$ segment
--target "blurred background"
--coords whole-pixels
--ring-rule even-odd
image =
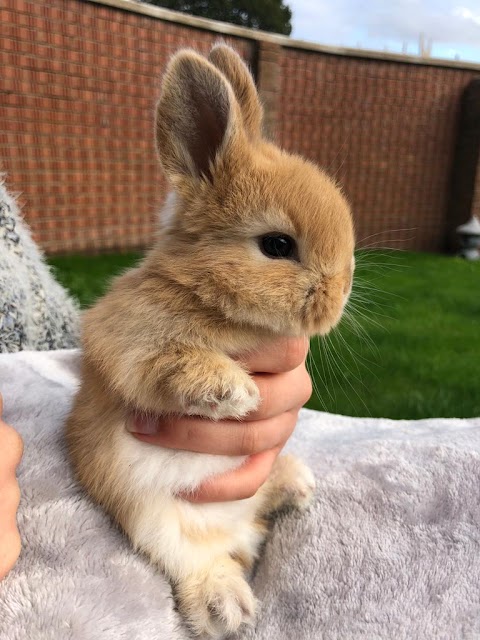
[[[206,53],[220,37],[238,50],[252,70],[265,110],[265,133],[283,147],[315,161],[340,182],[353,208],[358,244],[356,283],[345,321],[326,339],[313,341],[309,364],[316,387],[310,406],[339,413],[407,418],[480,415],[480,262],[459,258],[457,227],[480,213],[480,10],[476,1],[400,0],[396,3],[298,0],[211,0],[138,2],[133,0],[3,0],[0,9],[0,168],[11,191],[19,193],[24,215],[59,278],[86,307],[104,290],[112,276],[137,261],[153,241],[157,214],[168,189],[156,159],[153,136],[153,111],[162,70],[175,49],[188,46]]]

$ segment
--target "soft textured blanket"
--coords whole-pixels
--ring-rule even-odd
[[[253,579],[254,590],[262,603],[256,627],[244,633],[245,640],[455,639],[480,637],[480,419],[407,422],[341,417],[304,410],[289,448],[303,457],[315,471],[318,487],[313,507],[301,517],[288,512],[278,517]],[[15,569],[0,586],[0,639],[5,640],[122,640],[185,640],[190,637],[174,609],[170,588],[163,576],[133,551],[103,511],[92,504],[75,483],[65,455],[62,427],[77,381],[77,352],[71,351],[0,355],[0,388],[5,400],[5,417],[25,438],[25,454],[19,474],[23,496],[18,520],[25,548]]]

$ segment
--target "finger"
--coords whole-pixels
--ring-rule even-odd
[[[201,453],[235,456],[250,455],[262,452],[284,443],[293,432],[297,419],[299,406],[278,416],[261,421],[241,422],[230,420],[215,422],[196,417],[163,417],[159,432],[152,435],[132,431],[132,435],[144,442],[168,448],[184,450]],[[129,426],[129,430],[136,428],[134,417],[134,424]]]
[[[3,453],[2,458],[2,464],[0,470],[0,474],[2,477],[6,474],[10,474],[14,472],[21,460],[23,453],[23,441],[19,434],[11,427],[0,420],[0,439]]]
[[[247,499],[253,496],[267,479],[269,475],[274,462],[282,447],[278,447],[250,457],[242,466],[232,471],[213,478],[203,483],[193,493],[184,493],[180,496],[191,503],[219,502]]]
[[[0,394],[0,420],[3,413],[3,397],[1,393]]]
[[[1,484],[1,499],[2,525],[3,529],[16,526],[16,516],[20,501],[20,489],[18,483],[15,481],[9,481],[9,482]]]
[[[245,421],[264,420],[281,414],[289,410],[293,407],[303,406],[309,399],[312,393],[312,381],[303,362],[300,366],[293,370],[285,373],[272,374],[256,374],[252,376],[259,390],[261,399],[261,403],[258,409],[252,412],[245,417]]]
[[[252,422],[272,418],[292,409],[292,407],[301,407],[308,401],[312,393],[312,382],[303,362],[297,369],[281,374],[257,374],[252,376],[259,390],[262,399],[260,407],[246,416],[242,422]],[[159,431],[175,430],[175,437],[184,425],[179,423],[179,419],[139,415],[134,418],[134,425],[129,425],[129,429],[136,433],[144,433],[151,436]],[[238,421],[233,421],[234,426],[239,427]],[[187,424],[192,426],[191,419]],[[203,425],[206,420],[202,420]]]
[[[305,360],[309,345],[308,337],[299,337],[297,338],[280,338],[267,344],[262,345],[261,349],[258,349],[251,353],[240,356],[239,360],[244,364],[248,371],[254,372],[275,373],[282,373],[297,368]]]

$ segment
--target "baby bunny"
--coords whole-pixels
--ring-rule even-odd
[[[173,190],[155,246],[138,267],[117,278],[108,294],[84,315],[82,382],[67,424],[68,447],[79,480],[91,496],[109,512],[129,536],[135,548],[147,555],[171,580],[181,613],[196,634],[219,639],[253,620],[256,602],[243,573],[252,566],[266,533],[265,517],[285,505],[306,507],[314,491],[312,472],[292,456],[279,457],[270,477],[254,497],[236,502],[217,504],[193,504],[180,499],[177,493],[194,490],[205,478],[238,467],[244,459],[168,450],[142,443],[128,433],[125,425],[135,411],[199,415],[214,419],[241,418],[258,406],[260,393],[246,370],[234,359],[236,355],[254,350],[272,337],[325,334],[339,321],[352,286],[354,238],[350,209],[334,182],[308,161],[280,150],[262,137],[262,109],[249,70],[233,50],[223,44],[213,48],[208,59],[188,49],[176,53],[166,69],[156,115],[156,138],[161,164]]]

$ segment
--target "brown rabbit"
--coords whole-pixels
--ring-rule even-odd
[[[161,163],[174,191],[164,212],[159,239],[140,266],[117,278],[108,294],[84,315],[82,383],[67,424],[68,445],[78,477],[91,496],[106,508],[129,536],[134,546],[164,570],[173,583],[180,610],[195,633],[218,638],[253,620],[256,601],[243,573],[253,564],[266,531],[263,517],[287,504],[303,508],[314,492],[314,478],[304,464],[290,456],[279,457],[267,482],[251,499],[221,504],[191,504],[177,497],[178,492],[192,490],[208,477],[237,467],[244,458],[207,455],[152,447],[131,437],[125,426],[133,411],[192,414],[218,419],[244,416],[259,405],[258,388],[234,356],[253,350],[274,336],[325,334],[339,321],[352,286],[354,237],[349,207],[334,182],[311,163],[284,152],[261,137],[262,110],[252,78],[238,55],[224,44],[213,48],[209,60],[188,49],[175,54],[165,73],[156,118],[156,136]]]

